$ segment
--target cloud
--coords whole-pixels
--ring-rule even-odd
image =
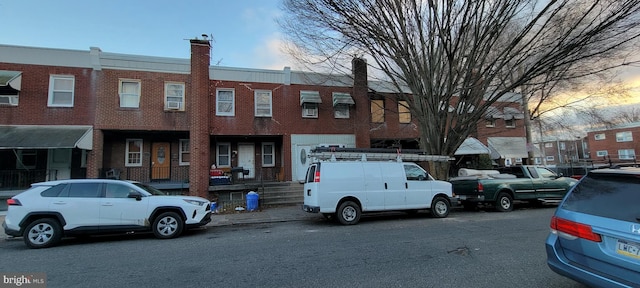
[[[282,70],[286,66],[294,68],[295,66],[295,60],[289,55],[285,53],[283,48],[285,44],[280,34],[274,32],[270,37],[264,38],[260,45],[258,45],[252,50],[251,57],[253,63],[251,67],[266,69]]]

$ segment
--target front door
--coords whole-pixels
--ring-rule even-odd
[[[152,156],[151,160],[152,180],[169,179],[170,177],[170,143],[166,142],[156,142],[152,144]]]
[[[71,165],[72,149],[50,149],[48,155],[48,173],[47,180],[70,179],[71,175]]]
[[[255,150],[253,144],[238,144],[238,166],[243,168],[244,170],[248,170],[250,174],[243,176],[246,178],[255,178]],[[239,178],[242,178],[242,175],[239,175]]]

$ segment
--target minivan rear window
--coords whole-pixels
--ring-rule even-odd
[[[572,191],[567,197],[562,207],[567,210],[626,221],[633,222],[638,222],[640,218],[640,210],[636,207],[640,201],[640,179],[638,175],[634,175],[595,173],[590,173],[587,177],[582,180]]]

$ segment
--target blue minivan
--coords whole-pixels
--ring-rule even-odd
[[[560,204],[551,220],[551,232],[546,241],[547,265],[555,272],[589,286],[598,287],[640,287],[640,168],[621,168],[592,170],[568,193]]]

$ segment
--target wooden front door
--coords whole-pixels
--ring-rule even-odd
[[[166,179],[170,179],[170,161],[171,163],[170,154],[170,142],[156,142],[152,144],[152,156],[151,163],[152,177],[151,175],[152,180]]]

